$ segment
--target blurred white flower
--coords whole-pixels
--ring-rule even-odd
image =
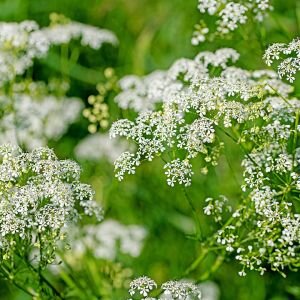
[[[74,257],[80,257],[87,251],[91,252],[96,258],[99,258],[111,260],[115,260],[119,252],[134,257],[138,257],[142,250],[147,233],[146,229],[144,227],[137,225],[124,225],[115,220],[107,219],[98,225],[87,225],[80,229],[74,229],[71,245]]]
[[[206,282],[201,282],[201,283],[197,285],[201,292],[202,296],[201,300],[219,300],[220,298],[220,290],[218,286],[215,282],[211,281],[204,281]]]
[[[73,39],[79,39],[82,46],[87,46],[91,48],[96,50],[100,48],[105,43],[116,45],[118,41],[114,33],[108,30],[99,28],[89,25],[73,21],[70,21],[64,24],[55,24],[51,26],[41,29],[41,33],[48,41],[50,45],[54,45],[67,44]]]
[[[79,98],[68,98],[63,96],[47,95],[36,95],[33,93],[19,93],[15,92],[13,97],[14,99],[14,110],[10,111],[8,110],[0,120],[0,143],[11,143],[17,145],[22,145],[28,149],[33,149],[40,146],[45,146],[49,140],[57,140],[65,133],[69,126],[71,124],[77,119],[80,114],[83,104]],[[0,96],[2,107],[5,106],[9,107],[11,100],[6,96]]]
[[[96,134],[90,135],[85,138],[77,145],[75,149],[75,153],[77,158],[82,160],[97,161],[101,159],[105,159],[111,163],[113,163],[121,153],[125,151],[129,147],[125,141],[110,138],[108,134],[104,134],[98,133]]]
[[[7,81],[12,81],[16,76],[21,75],[32,66],[35,58],[40,58],[46,55],[51,45],[57,45],[69,43],[73,39],[80,39],[81,45],[89,47],[96,50],[101,48],[104,43],[116,45],[118,41],[114,33],[108,30],[98,28],[93,26],[71,21],[64,18],[66,22],[63,24],[51,24],[50,26],[40,29],[38,24],[34,21],[28,20],[18,23],[10,22],[12,23],[0,22],[0,87]]]
[[[43,36],[39,30],[39,27],[37,23],[33,21],[24,21],[20,23],[9,23],[1,22],[0,25],[0,86],[7,81],[12,80],[17,75],[22,75],[26,69],[32,66],[34,58],[38,58],[44,56],[47,52],[49,48],[49,41]]]

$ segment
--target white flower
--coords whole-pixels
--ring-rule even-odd
[[[136,150],[117,159],[116,176],[121,180],[127,172],[134,173],[136,167],[144,159],[151,161],[157,156],[173,152],[172,162],[168,161],[165,168],[167,168],[168,183],[171,187],[176,183],[190,185],[191,169],[190,160],[202,155],[206,164],[200,169],[207,170],[207,164],[216,165],[223,143],[215,137],[216,126],[223,123],[225,127],[231,127],[238,123],[245,123],[249,120],[262,119],[268,119],[269,102],[263,100],[274,93],[269,84],[287,96],[293,89],[288,85],[282,83],[274,73],[262,70],[251,72],[227,65],[235,62],[240,56],[234,49],[218,49],[215,53],[207,52],[199,53],[194,60],[188,59],[179,59],[165,72],[154,73],[142,78],[130,76],[119,82],[123,90],[116,98],[121,104],[125,98],[131,100],[124,105],[133,108],[144,99],[148,110],[142,111],[134,121],[126,119],[119,120],[113,123],[110,132],[111,137],[121,136],[133,141],[137,146]],[[219,76],[215,76],[209,72],[212,67],[219,67],[223,70]],[[178,148],[184,154],[180,158],[176,155]],[[161,107],[152,106],[158,101],[161,103]],[[282,156],[282,167],[287,161]],[[157,82],[156,78],[164,79]]]
[[[167,78],[165,72],[161,71],[156,71],[141,78],[137,76],[131,75],[125,76],[119,81],[119,85],[122,90],[122,92],[117,95],[115,99],[120,108],[125,109],[132,109],[137,112],[144,112],[148,110],[152,110],[155,108],[155,104],[162,101],[162,94],[161,94],[168,84]]]
[[[196,24],[192,40],[192,45],[197,45],[202,42],[205,41],[207,33],[210,31],[209,38],[215,38],[216,35],[220,35],[223,36],[235,30],[248,21],[248,16],[254,17],[255,21],[261,22],[265,17],[273,8],[269,0],[247,0],[238,2],[229,0],[198,0],[198,8],[201,14],[206,14],[217,17],[216,23],[217,27],[216,32],[212,32],[203,21],[199,23],[203,25]]]
[[[142,276],[134,280],[130,283],[130,286],[129,293],[131,296],[137,293],[138,293],[144,297],[146,298],[151,291],[157,287],[157,285],[155,281],[150,278],[146,276]]]
[[[167,177],[167,184],[173,187],[177,182],[182,185],[186,186],[190,186],[191,184],[191,177],[193,174],[192,167],[188,160],[186,160],[180,161],[181,160],[177,159],[175,160],[174,160],[169,163],[165,164],[164,169],[166,169],[165,173]]]
[[[204,281],[206,282],[201,282],[201,283],[197,285],[201,292],[202,296],[201,300],[219,300],[220,298],[220,290],[218,286],[215,282],[209,281]]]
[[[300,40],[297,38],[293,40],[288,44],[280,43],[271,44],[265,52],[264,57],[263,57],[267,65],[271,66],[275,60],[281,60],[277,70],[280,78],[286,78],[289,82],[293,82],[295,79],[295,75],[300,69]]]
[[[52,150],[47,148],[38,148],[28,153],[26,153],[16,146],[8,145],[2,145],[0,148],[0,153],[2,160],[0,167],[1,196],[0,207],[0,228],[1,260],[4,252],[9,256],[14,254],[15,246],[20,247],[19,243],[26,245],[33,243],[34,239],[38,236],[38,244],[43,243],[43,256],[46,262],[51,262],[53,258],[53,252],[65,226],[71,223],[75,223],[83,213],[90,216],[94,215],[99,219],[103,218],[101,209],[93,199],[94,194],[90,186],[79,182],[80,168],[75,162],[67,160],[58,160]],[[30,250],[28,246],[24,246],[26,251]]]
[[[162,294],[161,299],[166,299],[164,300],[171,299],[169,300],[182,299],[201,299],[201,292],[199,288],[194,284],[191,282],[182,280],[180,281],[169,281],[165,283],[163,283],[161,287],[164,291],[163,296]]]
[[[143,249],[145,239],[147,235],[147,232],[145,228],[141,226],[132,224],[130,225],[125,225],[115,220],[107,219],[99,224],[93,225],[92,224],[86,225],[80,228],[73,226],[68,226],[68,232],[70,239],[71,252],[64,256],[68,263],[73,265],[85,255],[92,253],[94,257],[107,260],[114,261],[116,260],[118,253],[120,253],[134,257],[138,257]]]
[[[125,152],[120,155],[120,156],[115,162],[116,177],[120,180],[122,180],[124,176],[124,174],[135,174],[136,166],[138,166],[140,163],[133,153]]]

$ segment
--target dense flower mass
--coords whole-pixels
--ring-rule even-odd
[[[161,288],[162,288],[163,292],[162,299],[192,299],[201,299],[201,292],[199,288],[194,284],[190,282],[186,281],[169,281],[167,282],[162,284]]]
[[[143,111],[134,121],[124,119],[116,121],[112,126],[110,133],[111,137],[121,136],[134,141],[138,145],[135,153],[125,152],[115,161],[116,175],[121,181],[125,173],[134,174],[136,167],[145,159],[150,161],[156,156],[162,156],[166,162],[165,167],[169,185],[173,186],[177,182],[186,186],[190,185],[192,172],[191,160],[200,155],[203,159],[203,170],[206,170],[208,164],[216,166],[219,154],[223,146],[223,142],[216,138],[216,130],[221,126],[229,128],[237,124],[261,118],[267,120],[270,108],[269,97],[279,93],[286,97],[294,88],[280,81],[275,73],[267,70],[253,71],[247,71],[230,65],[231,61],[235,62],[239,56],[237,52],[232,49],[220,49],[214,53],[208,52],[199,53],[194,60],[181,59],[174,63],[168,71],[158,73],[159,78],[164,75],[164,80],[153,80],[154,74],[150,74],[149,88],[139,84],[131,85],[125,85],[125,93],[130,92],[131,102],[140,100],[141,93],[146,103],[161,102],[163,108],[156,110],[152,105],[152,110]],[[124,91],[117,98],[122,98]],[[121,81],[121,88],[125,83]],[[177,154],[179,149],[182,154]],[[150,82],[154,82],[153,88]],[[168,154],[173,152],[172,157]],[[131,86],[130,91],[127,86]]]
[[[282,274],[287,267],[297,268],[299,260],[299,240],[300,236],[299,213],[295,204],[300,186],[298,134],[299,128],[299,100],[289,96],[293,91],[293,87],[282,82],[274,72],[267,70],[248,71],[230,65],[238,59],[238,55],[233,49],[221,49],[214,53],[202,52],[194,60],[182,59],[174,63],[168,71],[158,73],[165,78],[160,85],[151,86],[150,80],[147,88],[139,84],[124,86],[132,99],[141,95],[151,103],[153,98],[162,103],[161,108],[141,112],[135,120],[119,120],[112,125],[111,137],[120,136],[133,140],[137,145],[136,153],[125,152],[115,161],[116,175],[121,181],[125,174],[134,174],[136,168],[145,159],[151,161],[156,156],[161,156],[165,162],[165,173],[167,177],[167,183],[171,186],[179,184],[189,187],[193,173],[193,159],[200,156],[203,163],[202,173],[207,173],[207,164],[217,165],[219,154],[225,144],[221,139],[222,131],[243,149],[245,155],[242,165],[244,169],[244,184],[240,187],[244,194],[242,203],[237,207],[231,207],[226,197],[222,196],[216,200],[209,198],[203,212],[209,216],[213,216],[215,221],[221,226],[215,235],[214,241],[209,238],[207,247],[215,246],[223,248],[230,254],[235,254],[235,258],[243,267],[239,275],[246,275],[246,269],[257,270],[262,274],[269,268]],[[240,229],[248,227],[246,231]]]
[[[271,45],[266,51],[264,55],[264,59],[268,66],[272,65],[276,61],[281,61],[278,67],[278,73],[281,78],[285,78],[292,83],[295,79],[296,74],[300,69],[300,41],[298,37],[287,44],[281,43],[276,43]]]
[[[299,100],[293,99],[289,101],[284,98],[274,97],[268,99],[272,109],[268,121],[241,131],[241,141],[254,144],[241,163],[244,169],[244,184],[241,188],[244,192],[244,201],[232,213],[226,224],[219,229],[215,236],[215,244],[223,247],[230,253],[234,253],[236,260],[240,262],[244,268],[238,273],[242,276],[246,276],[246,269],[256,270],[263,274],[270,268],[283,274],[287,268],[296,269],[299,265],[300,216],[297,206],[299,191],[299,149],[298,145]],[[218,222],[223,221],[222,213],[224,206],[228,212],[232,211],[225,198],[221,201],[208,199],[208,204],[204,209],[205,215],[213,215]],[[247,224],[249,230],[245,231],[240,230]]]
[[[0,241],[1,249],[0,262],[9,259],[15,254],[24,255],[37,247],[41,249],[39,260],[46,264],[52,261],[58,239],[63,239],[64,229],[69,223],[75,223],[82,214],[90,216],[94,215],[100,220],[102,216],[101,209],[92,198],[94,194],[90,186],[79,182],[80,168],[75,162],[68,160],[58,160],[53,151],[47,148],[38,148],[28,153],[23,152],[20,148],[7,144],[0,147],[1,160],[0,171],[1,196],[0,207]]]
[[[268,0],[195,0],[202,18],[195,27],[191,43],[205,49],[193,58],[179,58],[168,69],[153,71],[147,75],[127,75],[120,79],[117,74],[124,74],[132,58],[135,72],[140,72],[159,61],[159,47],[149,56],[150,44],[158,45],[163,40],[164,49],[173,49],[163,33],[157,37],[156,32],[164,17],[164,13],[148,25],[139,19],[125,23],[128,37],[139,35],[135,47],[119,55],[110,52],[119,42],[111,31],[75,21],[56,13],[50,14],[50,25],[42,28],[34,21],[0,23],[0,279],[12,284],[35,300],[77,299],[180,300],[217,300],[221,294],[214,283],[205,291],[206,280],[217,279],[225,298],[245,299],[245,285],[259,283],[262,291],[277,284],[271,283],[278,273],[285,277],[300,268],[300,102],[297,84],[293,85],[300,69],[300,39],[289,37],[289,43],[274,43],[265,51],[265,47],[274,36],[283,41],[296,28],[290,20],[298,22],[297,5],[281,3],[285,16],[272,12],[278,1]],[[90,185],[80,182],[81,169],[75,161],[59,159],[47,145],[57,148],[59,155],[74,155],[89,169],[85,173],[107,207],[109,218],[101,223],[103,212]],[[111,179],[110,164],[114,163],[115,177],[120,181],[142,169],[143,175],[125,185]],[[102,47],[103,73],[85,47],[98,50]],[[286,298],[297,297],[300,290],[283,281]],[[261,68],[256,55],[261,50],[265,52],[263,59],[268,66],[276,65],[277,72]],[[243,288],[226,291],[228,275],[233,283],[239,282]],[[148,276],[134,277],[146,269],[157,280],[172,279],[160,284]],[[212,51],[219,44],[208,43],[225,37],[227,47]],[[252,41],[251,53],[244,57],[229,45],[240,48],[243,55]],[[183,20],[179,15],[170,23],[173,30]],[[252,271],[258,272],[241,283],[238,275],[243,277]],[[269,13],[274,15],[264,28],[261,23]],[[156,188],[161,175],[168,186]],[[189,243],[177,249],[187,234]],[[104,2],[91,8],[98,14],[98,7],[105,8]],[[71,95],[87,97],[84,110],[82,100]],[[84,83],[97,84],[94,92]],[[234,266],[222,263],[230,258],[234,261]],[[260,292],[255,292],[247,298],[259,298]],[[283,28],[274,33],[277,22]],[[156,206],[151,207],[154,190]],[[113,11],[115,5],[110,5],[104,10]],[[265,282],[258,275],[268,274]],[[273,299],[274,293],[263,293]],[[235,270],[235,277],[226,271]],[[78,118],[80,111],[86,120]],[[186,262],[191,265],[182,270]],[[119,10],[111,16],[122,14]],[[149,167],[140,168],[146,162]]]
[[[148,294],[157,287],[157,283],[152,279],[146,276],[142,276],[142,277],[137,278],[130,283],[130,285],[129,294],[132,296],[136,294],[136,293],[144,299],[147,299]]]
[[[216,36],[223,36],[228,34],[247,22],[253,18],[257,21],[261,22],[269,11],[273,9],[271,2],[271,0],[254,0],[256,1],[248,0],[239,1],[219,0],[198,0],[198,8],[201,14],[207,14],[215,19],[215,28],[208,27],[203,20],[198,24],[196,25],[192,40],[192,45],[197,45],[205,40],[209,34],[209,38],[213,38]]]

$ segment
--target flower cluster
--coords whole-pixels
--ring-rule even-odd
[[[270,66],[276,61],[280,60],[281,61],[278,67],[278,73],[280,78],[285,78],[292,83],[295,79],[296,74],[300,69],[300,40],[297,38],[293,40],[288,44],[280,43],[271,44],[265,52],[264,57],[265,62]]]
[[[144,112],[148,110],[152,110],[155,108],[155,104],[161,102],[160,95],[160,91],[166,88],[165,75],[166,77],[165,71],[155,71],[153,73],[143,77],[142,78],[135,75],[129,75],[122,78],[119,82],[119,84],[121,91],[115,98],[115,100],[120,108],[125,109],[131,109],[137,112]]]
[[[193,35],[192,42],[193,45],[197,45],[202,42],[206,40],[208,34],[210,33],[210,38],[213,38],[217,35],[224,36],[231,32],[235,30],[241,25],[247,23],[249,19],[253,18],[258,21],[261,22],[269,11],[273,9],[272,5],[270,0],[258,0],[254,1],[250,0],[239,1],[219,0],[199,0],[198,7],[200,13],[205,14],[212,16],[216,19],[216,27],[215,31],[208,28],[203,20],[195,26],[195,30]]]
[[[169,281],[165,283],[163,283],[161,287],[163,291],[163,295],[162,295],[161,299],[168,299],[172,300],[179,299],[202,299],[202,295],[200,290],[196,285],[191,282],[186,281],[182,280],[184,281]]]
[[[132,297],[137,294],[138,298],[135,299],[154,299],[152,300],[159,299],[172,300],[179,299],[183,300],[202,299],[200,290],[198,286],[191,282],[186,280],[176,281],[169,281],[162,284],[161,287],[162,293],[160,297],[158,298],[149,297],[149,295],[153,290],[157,288],[157,283],[152,279],[146,276],[142,276],[134,280],[130,284],[130,288],[129,293]]]
[[[102,210],[93,199],[94,194],[90,186],[79,182],[80,168],[75,162],[68,160],[58,160],[53,151],[48,148],[38,148],[28,153],[23,152],[19,147],[7,144],[0,147],[1,162],[0,167],[0,190],[1,194],[0,209],[0,262],[13,259],[14,255],[26,256],[36,248],[40,250],[38,259],[40,263],[46,265],[52,262],[54,258],[54,254],[58,241],[64,238],[66,226],[71,223],[75,223],[81,215],[96,216],[98,220],[102,218]]]
[[[199,53],[194,60],[186,59],[180,59],[173,64],[169,70],[155,74],[150,74],[150,80],[145,77],[139,82],[135,77],[125,78],[126,85],[121,80],[122,86],[126,88],[117,97],[117,101],[124,97],[124,93],[130,95],[131,103],[140,103],[142,94],[145,105],[151,104],[146,111],[141,112],[135,120],[122,119],[113,123],[110,132],[111,137],[121,136],[131,140],[138,146],[135,153],[125,152],[115,161],[116,175],[121,181],[125,173],[134,174],[136,166],[140,165],[143,160],[153,160],[155,156],[161,156],[166,163],[165,167],[169,185],[173,186],[177,182],[186,186],[190,185],[193,172],[191,162],[195,158],[200,155],[203,161],[203,173],[207,172],[207,165],[217,165],[218,157],[223,146],[223,142],[216,136],[216,132],[222,125],[226,128],[257,119],[269,119],[270,104],[266,99],[279,93],[286,97],[294,88],[279,80],[277,74],[271,71],[247,71],[230,65],[238,59],[239,54],[232,49],[220,49],[214,53],[206,52]],[[161,108],[155,109],[152,103],[158,103],[162,104]],[[163,78],[163,80],[153,80],[153,78]]]
[[[2,119],[0,121],[0,143],[9,143],[17,145],[21,145],[30,150],[41,146],[45,146],[49,140],[58,140],[66,131],[69,125],[75,121],[79,115],[82,108],[82,103],[80,99],[66,97],[65,94],[69,85],[63,82],[59,83],[55,81],[50,81],[48,85],[43,82],[24,81],[13,85],[13,92],[11,96],[4,94],[0,94]]]
[[[210,216],[214,216],[215,223],[216,222],[221,222],[223,219],[223,213],[226,211],[231,212],[231,206],[228,205],[228,200],[225,196],[221,195],[220,195],[219,199],[208,198],[204,201],[208,204],[204,207],[204,214]]]
[[[152,279],[146,276],[142,276],[133,280],[130,284],[129,294],[132,296],[136,294],[136,293],[144,298],[141,299],[150,299],[146,297],[149,295],[148,294],[153,290],[157,288],[157,283]]]
[[[298,100],[293,99],[289,101],[285,98],[273,97],[266,99],[271,105],[270,119],[260,125],[256,125],[241,132],[241,140],[247,144],[252,144],[251,149],[247,154],[242,162],[244,170],[244,183],[242,187],[244,194],[244,199],[225,224],[215,236],[217,246],[224,246],[227,252],[234,253],[236,259],[243,267],[239,273],[242,277],[246,275],[246,269],[256,270],[263,274],[269,269],[284,274],[286,268],[297,269],[299,265],[300,215],[297,209],[297,204],[299,193],[299,162],[299,149],[297,141],[299,132],[298,126],[300,105]],[[204,210],[207,215],[218,212],[219,208],[209,204]],[[246,226],[249,227],[247,231],[240,230]]]
[[[203,165],[202,172],[207,173],[207,164],[217,165],[219,153],[224,145],[221,138],[223,132],[246,152],[242,165],[244,169],[243,200],[238,207],[233,208],[224,196],[216,200],[209,197],[203,213],[213,217],[220,227],[215,234],[213,239],[209,239],[207,247],[215,246],[223,249],[231,255],[235,255],[236,260],[243,265],[240,275],[246,275],[246,269],[257,270],[262,274],[269,268],[283,274],[287,267],[295,269],[299,263],[299,214],[296,204],[300,186],[300,176],[299,172],[300,152],[297,141],[299,129],[299,99],[289,97],[293,91],[293,87],[281,81],[275,72],[267,70],[247,71],[232,65],[240,56],[232,49],[220,49],[214,53],[208,52],[199,53],[194,60],[181,59],[174,63],[169,70],[158,72],[162,79],[152,87],[146,76],[137,84],[123,84],[125,94],[130,94],[130,98],[140,100],[141,95],[146,103],[159,103],[158,107],[152,104],[133,121],[127,119],[119,120],[113,124],[110,133],[112,137],[120,136],[134,141],[137,146],[136,152],[125,152],[115,161],[116,175],[121,181],[125,174],[134,174],[137,167],[145,160],[151,161],[157,156],[162,157],[168,184],[173,187],[176,183],[187,186],[191,184],[193,159],[200,158]]]

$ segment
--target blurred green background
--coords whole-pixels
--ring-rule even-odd
[[[49,25],[49,13],[54,12],[61,13],[74,20],[112,30],[119,39],[119,47],[115,48],[108,46],[98,51],[84,50],[78,63],[83,66],[82,72],[70,74],[71,82],[70,95],[86,99],[91,94],[96,94],[95,84],[103,79],[103,70],[107,67],[114,67],[117,75],[134,74],[142,75],[157,69],[167,68],[177,59],[181,57],[191,58],[201,50],[215,50],[221,47],[233,47],[241,53],[239,65],[248,68],[266,68],[261,58],[265,48],[272,42],[286,42],[299,35],[299,4],[297,0],[274,1],[275,13],[261,25],[252,24],[237,31],[229,40],[217,40],[211,43],[206,42],[195,48],[190,42],[194,26],[200,19],[196,0],[28,0],[0,0],[0,20],[9,22],[30,19],[36,20],[41,26]],[[181,276],[186,268],[197,256],[199,244],[186,236],[193,233],[193,223],[192,214],[180,188],[169,188],[166,184],[162,169],[163,163],[158,159],[153,163],[146,163],[139,168],[135,176],[127,177],[121,184],[114,178],[113,165],[101,160],[96,164],[81,161],[84,181],[92,184],[96,192],[96,198],[104,205],[107,218],[114,218],[126,224],[142,224],[148,229],[149,233],[142,255],[133,261],[125,257],[123,264],[132,268],[135,276],[146,274],[161,282]],[[286,280],[277,274],[268,273],[263,277],[256,273],[251,273],[243,279],[237,275],[239,268],[232,260],[227,260],[218,271],[209,278],[219,284],[222,300],[259,300],[268,299],[277,300],[300,299],[300,275],[291,272]],[[243,153],[233,144],[225,149],[218,168],[209,170],[209,176],[200,175],[200,165],[196,163],[192,187],[187,190],[199,212],[202,225],[207,233],[214,232],[209,218],[205,217],[202,212],[204,199],[209,196],[214,197],[223,194],[237,202],[241,194],[239,186],[241,182],[240,158]],[[88,134],[86,120],[82,117],[76,124],[72,125],[66,135],[60,141],[49,143],[60,157],[74,158],[73,149],[80,140]],[[34,79],[45,79],[56,74],[55,61],[45,60],[38,63],[34,69]],[[17,293],[4,282],[0,282],[0,299],[27,299],[23,294]],[[213,258],[209,257],[192,276],[196,279],[203,274]],[[120,117],[117,112],[111,116],[112,120]],[[296,95],[300,86],[296,80]],[[238,170],[234,175],[232,170]],[[91,80],[87,82],[88,75]]]

